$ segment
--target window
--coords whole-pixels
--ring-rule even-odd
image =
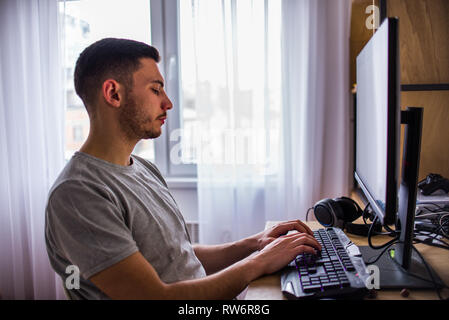
[[[82,142],[84,141],[85,137],[83,132],[84,126],[82,125],[74,125],[73,128],[73,140],[75,143]]]
[[[153,140],[143,140],[136,146],[133,152],[155,163],[165,177],[196,177],[198,158],[197,144],[191,142],[195,139],[195,123],[200,117],[197,106],[199,85],[204,99],[210,99],[210,104],[224,109],[229,108],[229,101],[220,98],[220,86],[213,88],[213,92],[208,93],[207,88],[209,79],[198,79],[198,67],[204,76],[204,69],[209,69],[207,77],[224,78],[228,76],[221,66],[216,66],[213,57],[206,61],[198,58],[198,52],[205,52],[204,47],[195,47],[195,37],[213,37],[216,30],[205,30],[204,25],[196,26],[195,15],[200,14],[207,26],[213,25],[218,15],[230,15],[230,11],[235,10],[242,13],[234,15],[242,33],[237,38],[239,50],[233,53],[238,60],[239,87],[235,91],[233,100],[234,107],[252,105],[252,113],[260,113],[263,103],[258,103],[264,95],[272,100],[269,105],[272,117],[279,118],[280,90],[279,59],[278,55],[280,42],[277,36],[280,23],[280,2],[263,0],[257,1],[230,1],[214,0],[201,2],[202,11],[198,11],[198,0],[75,0],[61,2],[61,10],[65,18],[65,56],[67,109],[66,116],[66,159],[80,148],[89,131],[89,122],[87,114],[81,101],[75,93],[73,82],[74,65],[79,54],[85,47],[97,40],[107,37],[120,37],[138,40],[155,46],[160,52],[162,60],[159,64],[160,70],[165,79],[165,88],[174,106],[170,111],[161,136]],[[253,85],[254,73],[250,66],[262,65],[259,71],[271,74],[266,83],[260,83],[260,88],[266,87],[269,93],[263,93],[263,89],[256,91],[249,89]],[[247,48],[250,42],[243,40],[256,35],[253,30],[257,30],[258,43],[264,43],[268,48],[256,48],[261,51],[269,51],[270,60],[264,62],[262,54],[250,55],[254,48]],[[225,41],[233,31],[234,27],[227,21],[221,35],[223,39],[215,42]],[[252,120],[241,113],[238,120],[243,127]],[[258,24],[253,27],[246,17],[255,11],[254,21]],[[269,28],[263,21],[269,16],[274,22]],[[214,49],[219,55],[223,55],[222,47]],[[258,77],[258,83],[264,79],[263,75]],[[201,63],[192,63],[195,59]],[[257,59],[257,63],[248,63]]]

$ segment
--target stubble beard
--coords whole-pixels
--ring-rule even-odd
[[[155,121],[148,116],[145,115],[142,109],[138,105],[131,92],[127,91],[126,94],[126,103],[124,104],[119,116],[119,120],[120,126],[127,138],[132,140],[136,139],[140,140],[143,139],[153,139],[158,137],[162,134],[160,130],[154,130],[151,126],[151,129],[146,129],[147,126]]]

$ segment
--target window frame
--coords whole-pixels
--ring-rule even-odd
[[[197,164],[176,164],[171,161],[170,153],[180,141],[171,141],[170,138],[171,133],[182,128],[181,123],[182,108],[181,99],[181,74],[179,62],[180,53],[179,42],[179,4],[178,0],[150,0],[151,28],[151,44],[158,49],[161,57],[161,61],[158,66],[165,78],[165,89],[173,104],[173,108],[169,111],[165,129],[163,129],[160,137],[154,140],[155,154],[155,162],[163,175],[169,178],[197,178]]]

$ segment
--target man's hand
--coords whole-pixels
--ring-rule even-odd
[[[296,233],[281,236],[273,240],[258,253],[255,255],[250,257],[256,264],[256,268],[260,273],[260,275],[273,273],[284,267],[297,256],[302,253],[308,253],[315,254],[319,251],[321,251],[321,246],[314,237],[307,233]]]
[[[259,251],[279,237],[285,235],[290,231],[295,231],[306,234],[313,238],[313,233],[311,229],[305,224],[299,220],[290,221],[282,222],[266,230],[259,233],[254,236],[257,240],[258,246]]]
[[[298,249],[305,251],[316,247],[317,250],[321,250],[321,247],[315,239],[311,230],[306,224],[298,220],[294,220],[280,223],[266,230],[246,238],[230,243],[219,245],[195,245],[194,249],[196,255],[203,265],[208,275],[224,269],[229,266],[247,257],[256,251],[261,251],[276,240],[281,238],[291,231],[295,231],[302,240],[309,239],[302,245],[310,247]],[[284,266],[288,264],[293,258],[286,262]]]

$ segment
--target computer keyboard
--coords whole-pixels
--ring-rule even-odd
[[[351,242],[344,232],[338,228],[325,228],[314,231],[314,236],[322,247],[322,251],[316,255],[306,254],[302,254],[296,257],[287,267],[282,270],[281,277],[281,285],[283,294],[290,299],[317,298],[315,299],[332,298],[359,298],[364,296],[367,292],[365,284],[366,280],[369,276],[363,259],[357,246]]]

